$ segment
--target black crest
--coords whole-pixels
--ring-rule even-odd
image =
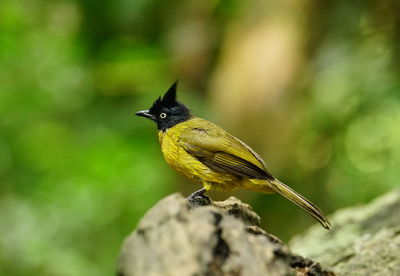
[[[159,97],[152,105],[149,110],[143,110],[136,113],[136,115],[148,118],[154,121],[157,125],[158,130],[164,131],[169,128],[174,126],[179,123],[189,120],[192,116],[190,110],[183,104],[177,101],[176,98],[177,82],[175,82],[162,97]]]
[[[162,102],[167,105],[170,104],[174,105],[175,103],[176,105],[176,93],[178,82],[179,81],[177,81],[173,83],[173,84],[164,95],[162,99]]]
[[[157,113],[160,109],[164,107],[169,108],[179,105],[179,104],[176,100],[176,93],[178,82],[177,80],[167,91],[163,96],[162,98],[160,97],[154,102],[150,109],[150,113]]]

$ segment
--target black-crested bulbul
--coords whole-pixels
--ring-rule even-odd
[[[175,170],[195,182],[200,184],[204,187],[191,195],[200,195],[209,190],[231,190],[237,188],[241,188],[264,193],[271,193],[276,192],[282,195],[302,208],[317,220],[325,229],[330,229],[330,224],[323,214],[314,204],[274,177],[268,171],[265,163],[261,158],[252,148],[220,127],[206,120],[194,116],[186,106],[176,100],[176,93],[177,83],[174,83],[162,98],[158,98],[148,110],[138,111],[136,115],[151,119],[157,124],[159,141],[161,145],[161,149],[167,163]]]

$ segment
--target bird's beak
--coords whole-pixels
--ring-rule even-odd
[[[148,112],[150,111],[148,110],[141,110],[143,111],[139,111],[135,113],[135,115],[147,118],[154,120],[154,116]]]

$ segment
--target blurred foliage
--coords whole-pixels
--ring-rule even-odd
[[[147,209],[168,193],[179,191],[187,193],[199,188],[178,176],[167,167],[160,153],[154,125],[132,115],[135,111],[146,108],[176,79],[181,79],[180,98],[199,115],[217,122],[250,144],[263,156],[276,176],[309,198],[327,212],[343,207],[365,202],[398,185],[400,160],[400,35],[400,4],[394,0],[366,1],[193,1],[184,2],[145,0],[90,1],[2,0],[0,7],[0,275],[112,275],[121,242]],[[238,196],[252,204],[262,216],[265,227],[280,237],[287,238],[313,223],[312,219],[281,197],[239,191]],[[215,198],[225,198],[231,193],[214,193]]]

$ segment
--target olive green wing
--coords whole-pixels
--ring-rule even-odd
[[[250,147],[221,128],[203,119],[197,118],[198,119],[182,131],[179,141],[180,145],[187,152],[212,170],[223,173],[229,173],[239,177],[265,179],[270,180],[275,178],[266,170],[266,166],[262,160]]]

